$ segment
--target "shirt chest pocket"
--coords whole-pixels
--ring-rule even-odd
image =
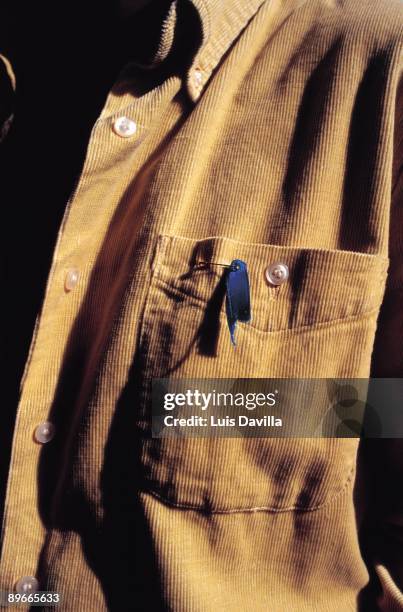
[[[388,260],[383,257],[353,252],[292,247],[238,242],[225,237],[215,237],[199,240],[176,236],[160,236],[157,244],[151,281],[143,318],[140,346],[143,360],[143,391],[138,428],[142,436],[142,463],[145,489],[173,505],[213,512],[228,512],[264,509],[276,511],[320,508],[341,492],[352,477],[358,440],[354,438],[301,439],[273,438],[151,438],[151,380],[157,378],[318,378],[367,377],[378,314],[386,281]],[[252,318],[251,323],[239,323],[236,330],[237,346],[231,344],[225,309],[225,267],[235,259],[246,261],[249,271]]]

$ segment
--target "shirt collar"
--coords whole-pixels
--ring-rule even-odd
[[[262,4],[268,0],[173,0],[162,5],[162,12],[154,12],[155,19],[159,20],[159,29],[158,42],[147,62],[142,64],[143,68],[151,69],[162,65],[170,55],[177,42],[176,38],[186,35],[188,39],[194,40],[190,57],[182,57],[182,51],[178,61],[185,62],[183,69],[185,73],[185,85],[191,99],[195,101],[199,98],[217,65],[225,53]],[[182,29],[178,27],[181,11],[186,3],[188,9],[193,7],[194,18],[187,20]],[[153,6],[151,1],[145,12],[146,18],[150,19],[150,12]],[[143,18],[138,24],[142,27]]]
[[[217,65],[225,53],[260,7],[266,0],[191,0],[200,17],[202,32],[202,42],[187,73],[187,89],[192,100],[196,101],[199,97]]]

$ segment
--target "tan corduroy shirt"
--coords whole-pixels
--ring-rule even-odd
[[[194,43],[178,65],[170,60],[177,41],[177,13],[185,2],[173,3],[164,23],[158,56],[151,69],[127,64],[111,90],[90,135],[84,168],[66,209],[22,382],[6,498],[0,589],[11,592],[19,581],[40,590],[61,593],[60,610],[168,610],[176,612],[344,612],[356,610],[403,611],[403,445],[400,440],[316,439],[151,439],[150,383],[155,377],[402,377],[403,265],[402,92],[403,2],[399,0],[194,0],[191,36]],[[195,262],[227,263],[236,257],[248,262],[254,320],[237,328],[237,350],[230,344],[224,305],[217,303],[215,291],[223,273],[219,266],[194,267]],[[275,289],[265,282],[265,268],[275,261],[288,265],[289,280]]]

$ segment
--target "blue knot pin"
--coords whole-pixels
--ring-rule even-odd
[[[247,268],[247,264],[241,260],[236,259],[231,262],[226,274],[226,312],[232,345],[236,346],[235,337],[235,330],[238,321],[248,323],[251,319],[251,305],[249,280]]]

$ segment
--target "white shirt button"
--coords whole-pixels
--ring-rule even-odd
[[[137,130],[137,124],[132,120],[124,116],[123,116],[116,119],[113,124],[113,129],[116,134],[121,137],[126,138],[133,136]]]
[[[39,585],[38,580],[33,576],[24,576],[16,583],[15,588],[16,592],[22,594],[32,594],[38,591]]]
[[[44,444],[50,441],[54,437],[55,431],[55,426],[50,422],[46,421],[39,424],[36,428],[34,434],[35,440],[40,443]]]
[[[64,286],[66,291],[68,292],[72,290],[76,286],[79,279],[79,270],[76,268],[70,268],[66,273]]]
[[[192,74],[192,77],[193,85],[196,90],[198,90],[202,87],[203,81],[203,75],[202,71],[198,68],[195,68]]]
[[[289,277],[289,271],[288,267],[285,263],[279,262],[275,262],[267,267],[265,271],[265,276],[269,284],[276,286],[280,285],[287,281]]]

